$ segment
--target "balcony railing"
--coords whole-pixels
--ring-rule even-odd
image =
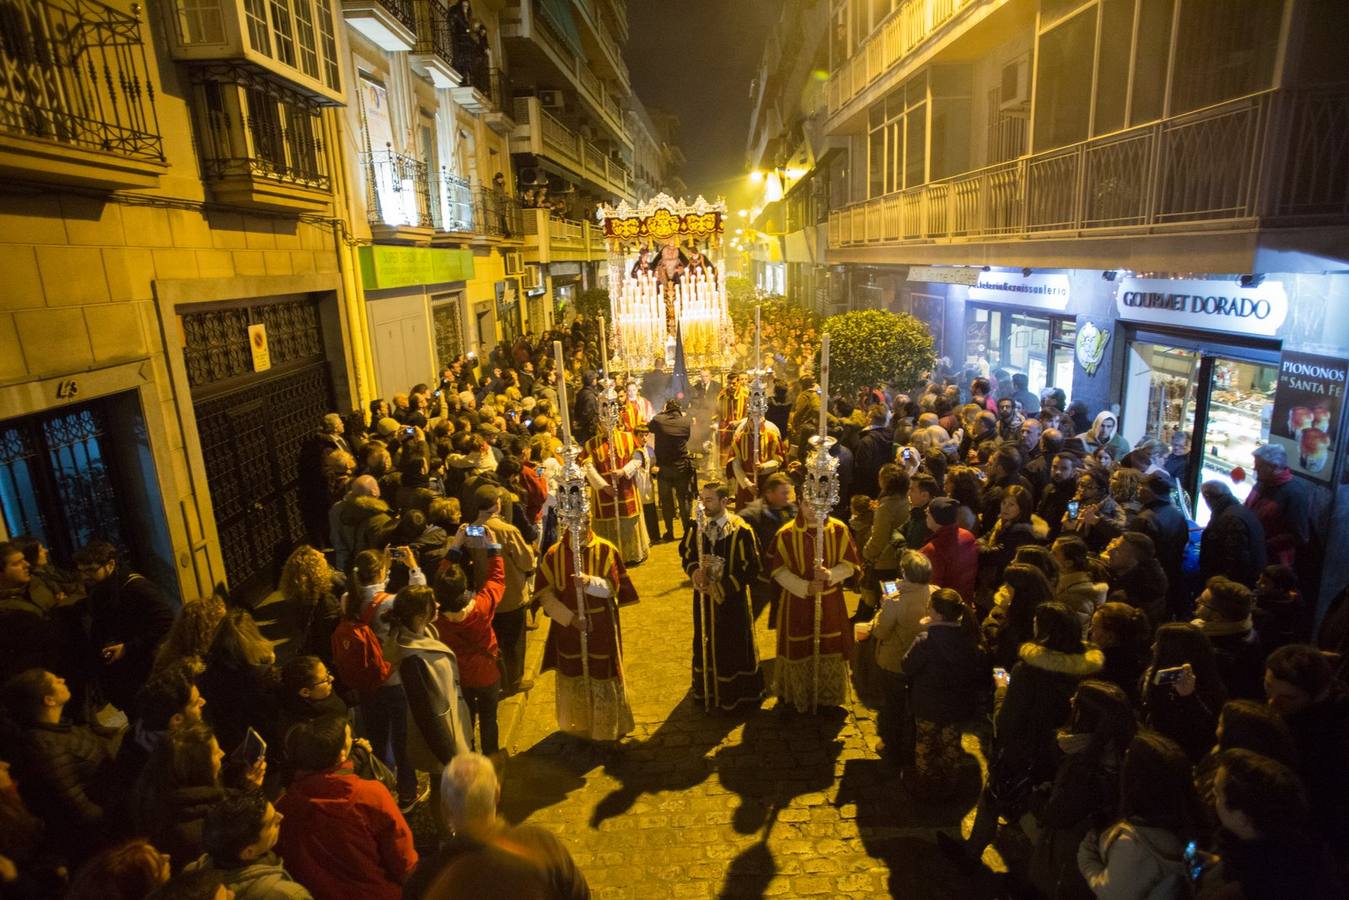
[[[322,136],[321,106],[309,96],[244,67],[231,65],[213,65],[194,68],[194,98],[199,126],[199,143],[204,173],[207,179],[257,178],[323,192],[330,190],[329,160]]]
[[[415,52],[419,54],[433,54],[449,65],[454,66],[453,42],[450,28],[448,7],[444,0],[423,0],[414,7],[417,42]]]
[[[831,249],[875,243],[922,243],[1059,234],[1148,231],[1189,223],[1285,224],[1349,216],[1349,173],[1343,148],[1349,145],[1349,85],[1298,91],[1267,91],[1128,130],[878,197],[830,213],[829,240]]]
[[[537,98],[521,97],[514,100],[515,120],[529,132],[530,143],[527,151],[546,156],[566,166],[579,176],[598,185],[604,190],[622,197],[632,196],[633,178],[630,168],[590,141],[584,138],[542,107]]]
[[[489,237],[506,239],[519,237],[525,232],[521,208],[517,200],[500,191],[490,188],[478,188],[474,195],[475,233]]]
[[[137,4],[130,15],[92,0],[13,0],[0,18],[0,59],[3,63],[5,91],[0,96],[0,131],[11,135],[40,139],[143,161],[161,162],[165,160]]]
[[[469,181],[461,177],[442,171],[436,181],[437,201],[432,207],[433,227],[440,232],[470,233],[473,231],[474,211],[473,190]]]
[[[549,51],[561,69],[575,82],[582,97],[610,118],[608,125],[618,135],[626,135],[622,103],[616,95],[595,75],[587,61],[577,56],[560,34],[560,29],[552,20],[545,5],[535,0],[515,0],[508,12],[518,18],[519,25],[507,25],[506,33],[518,36],[525,32]]]
[[[537,248],[538,262],[550,262],[565,258],[572,260],[583,258],[596,258],[604,254],[605,249],[602,231],[590,223],[553,216],[547,209],[523,209],[523,232],[527,254],[531,258]]]
[[[362,162],[366,176],[368,218],[372,226],[423,228],[434,228],[427,163],[386,149],[362,154]]]
[[[397,21],[414,33],[417,33],[418,26],[414,0],[377,0]],[[446,22],[446,29],[448,32],[448,26]]]
[[[830,75],[828,95],[828,115],[834,115],[874,81],[895,66],[906,56],[964,9],[974,4],[975,0],[904,0],[839,67]]]

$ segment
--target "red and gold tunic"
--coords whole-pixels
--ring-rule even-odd
[[[585,594],[587,616],[591,617],[588,638],[589,676],[593,679],[621,678],[621,632],[617,607],[637,602],[638,598],[615,545],[591,533],[582,554],[585,574],[602,576],[610,585],[612,596],[605,598]],[[543,580],[540,590],[551,589],[559,601],[574,614],[579,610],[574,579],[575,567],[570,534],[564,530],[562,539],[546,551],[538,570]],[[578,677],[582,676],[579,629],[554,624],[550,628],[545,645],[542,670],[556,669],[564,676]]]
[[[717,399],[717,408],[719,447],[722,454],[729,453],[736,424],[745,417],[749,390],[742,385],[734,388],[728,387],[723,389]]]
[[[616,547],[590,532],[580,555],[584,574],[602,578],[611,592],[607,598],[581,593],[589,626],[585,636],[586,646],[583,665],[582,633],[574,623],[552,622],[546,639],[541,670],[556,671],[555,706],[558,725],[561,731],[594,740],[615,741],[634,730],[634,722],[626,691],[618,607],[638,600]],[[580,609],[574,578],[575,562],[570,534],[564,531],[562,539],[547,550],[539,567],[545,610],[552,606],[551,593],[574,617]]]
[[[736,486],[736,505],[741,509],[754,498],[754,491],[743,488],[735,476],[734,466],[738,462],[741,473],[757,486],[759,468],[774,460],[778,464],[774,471],[781,471],[785,463],[785,451],[780,435],[768,422],[760,423],[758,446],[756,455],[751,429],[749,425],[735,434],[732,444],[729,469]]]
[[[814,661],[815,595],[798,596],[780,585],[781,599],[777,628],[777,662],[775,666],[775,694],[802,710],[816,706],[842,705],[847,699],[848,661],[852,654],[853,634],[840,582],[824,590],[821,600],[820,637],[818,674]],[[813,522],[798,514],[797,518],[782,527],[775,537],[768,565],[771,574],[784,569],[808,583],[813,577],[816,530]],[[824,529],[823,566],[831,569],[845,562],[860,572],[861,559],[849,528],[838,519],[829,518]],[[818,693],[812,684],[818,676]]]
[[[640,396],[634,401],[626,401],[621,411],[619,427],[629,432],[635,432],[639,426],[644,428],[654,416],[654,412],[651,402]]]
[[[605,487],[596,491],[592,484],[592,516],[598,520],[611,520],[636,516],[640,513],[640,501],[632,479],[623,475],[621,471],[632,459],[640,448],[634,435],[629,431],[615,430],[612,443],[608,434],[596,435],[586,442],[578,460],[583,464],[590,463],[605,483]],[[615,495],[615,484],[619,491]]]

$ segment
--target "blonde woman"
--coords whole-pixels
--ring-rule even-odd
[[[304,545],[292,552],[283,567],[277,590],[262,600],[252,611],[259,630],[273,643],[280,664],[298,656],[315,655],[331,665],[331,635],[341,620],[340,577],[330,566],[322,553],[310,546]]]
[[[219,626],[227,613],[223,585],[209,596],[185,602],[157,651],[152,670],[152,676],[181,662],[192,662],[197,670],[204,665],[204,661]]]
[[[205,717],[212,725],[222,747],[229,753],[240,744],[251,725],[270,743],[274,743],[278,706],[279,671],[275,668],[276,656],[270,641],[263,636],[253,618],[245,609],[230,609],[221,622],[206,657],[206,668],[198,682],[200,693],[206,701]]]

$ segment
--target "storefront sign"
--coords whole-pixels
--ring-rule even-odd
[[[265,324],[250,324],[247,329],[252,357],[253,372],[259,372],[265,371],[271,368],[270,355],[268,344]]]
[[[1270,429],[1270,440],[1284,446],[1292,471],[1326,483],[1331,478],[1336,449],[1334,445],[1340,427],[1344,396],[1349,375],[1349,362],[1342,358],[1322,356],[1285,350],[1281,356]]]
[[[374,245],[358,248],[363,286],[365,290],[375,290],[470,280],[475,275],[472,250]]]
[[[1121,280],[1116,295],[1118,317],[1131,321],[1250,335],[1275,336],[1286,318],[1288,301],[1283,284],[1277,281],[1267,281],[1257,286],[1245,288],[1232,281],[1214,281],[1126,278]]]
[[[1086,322],[1078,331],[1075,347],[1076,359],[1088,376],[1094,376],[1105,355],[1105,350],[1111,335],[1110,331],[1101,329],[1091,322]]]
[[[1027,276],[1014,272],[980,272],[976,284],[967,289],[969,301],[1014,305],[1062,311],[1067,308],[1069,300],[1069,277],[1063,274],[1031,274]]]
[[[975,286],[982,275],[986,274],[978,267],[932,266],[916,265],[910,267],[907,278],[911,282],[918,282],[956,284]]]

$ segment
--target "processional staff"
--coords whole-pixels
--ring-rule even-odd
[[[627,556],[624,547],[623,522],[619,475],[612,473],[617,464],[617,434],[621,419],[621,408],[614,381],[610,378],[607,348],[607,326],[605,318],[600,316],[600,350],[602,366],[602,377],[600,382],[599,419],[608,441],[611,471],[610,484],[613,491],[617,529],[616,536],[620,555],[626,562]]]
[[[573,442],[565,379],[559,377],[557,385],[563,430],[563,464],[556,507],[559,525],[568,530],[571,539],[577,611],[577,620],[580,636],[582,683],[587,700],[588,714],[593,724],[593,702],[590,686],[588,646],[589,623],[586,597],[581,576],[585,573],[582,547],[589,520],[588,488],[583,470],[578,461],[580,447]],[[556,365],[559,373],[565,372],[562,342],[554,341],[553,346]]]
[[[828,395],[829,367],[829,336],[826,332],[822,337],[820,369],[821,404],[817,434],[809,440],[812,451],[807,463],[802,499],[810,506],[815,520],[815,533],[812,576],[810,582],[817,580],[815,575],[823,565],[825,530],[830,511],[839,500],[838,460],[829,453],[836,440],[827,434],[827,414],[825,406]],[[815,592],[812,640],[812,661],[813,683],[811,707],[813,713],[817,707],[819,691],[819,667],[823,602],[823,591],[829,586],[822,583],[820,589]]]
[[[760,317],[761,307],[755,306],[755,345],[754,350],[755,368],[749,372],[752,378],[747,401],[748,424],[751,430],[751,459],[756,496],[760,461],[760,430],[765,419],[767,410],[766,387],[766,380],[772,372],[763,368],[760,341],[761,328]]]

